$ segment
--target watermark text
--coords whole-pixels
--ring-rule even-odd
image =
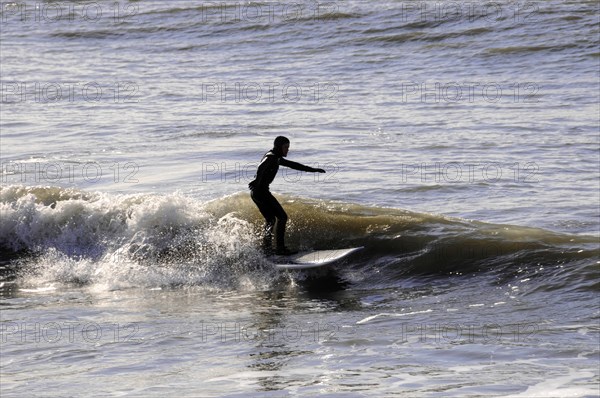
[[[135,323],[122,324],[118,323],[76,322],[67,321],[47,322],[32,322],[6,321],[0,323],[0,340],[3,344],[12,343],[44,343],[53,344],[78,343],[97,344],[103,342],[112,342],[119,343],[128,342],[135,343],[139,341],[136,337],[139,331],[139,325]]]
[[[540,86],[534,82],[488,82],[484,83],[464,82],[436,82],[402,81],[397,88],[399,99],[401,103],[425,103],[436,104],[473,103],[477,102],[496,103],[502,102],[513,103],[538,103],[540,100],[539,96]]]
[[[315,103],[319,104],[326,103],[335,103],[339,102],[339,84],[332,82],[319,82],[311,83],[289,82],[284,83],[274,82],[224,82],[203,82],[200,86],[200,102],[205,103],[209,102],[228,103]]]
[[[3,103],[40,103],[44,104],[84,102],[91,103],[109,102],[118,103],[134,103],[139,101],[139,88],[138,84],[132,81],[119,81],[110,83],[88,82],[39,82],[11,81],[9,82],[2,82],[0,96]]]
[[[20,2],[9,1],[1,3],[1,21],[3,24],[16,22],[25,23],[51,24],[60,22],[97,23],[107,22],[114,23],[128,23],[136,21],[136,17],[139,13],[139,8],[137,4],[123,4],[116,1],[110,4],[101,4],[96,2]]]
[[[98,162],[87,162],[83,163],[71,162],[4,162],[1,169],[2,183],[46,183],[50,184],[69,183],[93,183],[105,182],[110,180],[114,183],[134,184],[139,182],[138,176],[139,166],[136,162],[124,162],[126,163],[115,162],[107,164],[102,164]]]

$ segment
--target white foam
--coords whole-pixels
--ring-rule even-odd
[[[589,385],[596,375],[590,371],[569,369],[569,375],[559,376],[555,376],[527,388],[527,390],[519,394],[511,395],[512,398],[567,398],[592,397],[598,395],[598,388]],[[577,386],[575,382],[584,380],[588,386]]]
[[[45,293],[47,292],[56,290],[56,287],[54,286],[45,286],[47,287],[32,288],[34,289],[22,288],[18,290],[22,292],[35,293]]]
[[[46,285],[50,283],[81,283],[94,285],[91,289],[112,290],[138,286],[156,288],[167,285],[205,284],[246,289],[261,288],[274,277],[268,272],[253,272],[267,261],[258,250],[256,231],[253,225],[230,212],[218,218],[206,211],[203,203],[180,195],[117,195],[101,193],[84,194],[76,191],[57,188],[34,188],[14,187],[2,189],[0,239],[15,250],[25,249],[36,252],[36,256],[24,259],[21,279],[25,284]]]
[[[382,313],[371,316],[368,317],[363,319],[356,322],[356,324],[364,324],[381,317],[400,317],[420,314],[429,313],[433,311],[432,309],[428,309],[428,310],[421,311],[417,311],[405,313]]]

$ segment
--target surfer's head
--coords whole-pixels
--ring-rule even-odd
[[[284,157],[287,156],[289,148],[290,143],[289,139],[283,136],[278,136],[274,141],[274,152]]]

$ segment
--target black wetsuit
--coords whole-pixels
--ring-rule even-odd
[[[269,250],[271,246],[273,227],[275,226],[277,250],[285,248],[284,240],[287,215],[282,207],[276,199],[270,192],[269,187],[276,175],[280,165],[284,166],[297,170],[309,172],[315,172],[319,170],[293,161],[286,160],[275,147],[264,155],[258,167],[255,179],[248,184],[251,191],[251,197],[266,220],[263,245],[264,249]]]

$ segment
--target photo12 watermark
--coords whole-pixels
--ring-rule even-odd
[[[540,328],[538,324],[529,322],[503,325],[496,323],[461,323],[454,322],[450,323],[403,323],[396,328],[398,334],[398,338],[393,345],[399,348],[406,344],[433,344],[437,345],[446,344],[506,344],[528,342],[533,342],[537,341],[536,335],[540,333]]]
[[[316,104],[339,103],[339,85],[334,82],[316,82],[312,83],[302,82],[249,82],[235,81],[231,82],[217,81],[212,82],[203,82],[200,86],[200,103],[242,103],[246,104],[273,103],[311,103]]]
[[[89,183],[94,184],[102,182],[107,182],[129,184],[135,184],[139,183],[138,175],[140,167],[136,162],[113,162],[104,164],[99,162],[62,162],[55,161],[51,162],[3,162],[1,167],[2,183],[18,184],[33,183],[60,184],[68,184]]]
[[[514,1],[492,2],[466,1],[468,2],[446,1],[403,1],[398,6],[400,10],[399,20],[403,22],[408,22],[423,23],[432,22],[437,23],[441,22],[464,21],[471,22],[482,21],[487,24],[496,23],[507,20],[514,23],[536,22],[536,17],[540,12],[540,7],[538,2],[518,2]]]
[[[81,343],[85,344],[114,343],[139,343],[137,336],[139,332],[139,325],[135,323],[109,323],[65,321],[35,322],[15,321],[2,321],[0,325],[0,341],[4,344],[26,344],[30,343],[65,344]]]
[[[312,342],[318,342],[336,340],[341,330],[341,326],[334,323],[323,323],[317,322],[304,324],[296,323],[284,325],[278,325],[267,328],[261,328],[250,322],[203,322],[195,327],[194,331],[200,341],[204,343],[210,342],[227,343],[231,343],[254,342],[258,341],[275,342],[296,343],[301,341]]]
[[[333,2],[281,2],[277,1],[261,2],[254,1],[246,2],[226,2],[211,1],[203,3],[196,9],[200,14],[201,21],[204,23],[228,23],[228,24],[241,22],[262,24],[277,23],[289,23],[308,20],[313,21],[322,21],[326,22],[332,20],[339,11],[341,6],[345,3]]]
[[[401,103],[414,103],[445,104],[468,103],[482,102],[489,103],[523,103],[530,104],[540,102],[540,86],[534,82],[488,82],[484,83],[468,82],[443,82],[403,81],[396,85]]]
[[[535,162],[518,162],[505,164],[497,162],[424,162],[415,164],[401,164],[399,168],[400,182],[405,183],[490,183],[495,183],[509,180],[515,183],[538,183],[540,166]]]
[[[109,102],[112,103],[135,103],[139,102],[139,88],[138,84],[132,81],[119,81],[107,83],[91,82],[54,82],[24,81],[3,81],[0,86],[0,96],[4,104],[17,103],[38,103],[45,104],[82,102],[91,103]]]
[[[1,14],[0,21],[2,24],[21,23],[49,24],[64,23],[105,23],[118,24],[136,22],[139,11],[139,5],[134,3],[128,2],[125,3],[116,1],[99,3],[100,2],[66,1],[53,2],[10,1],[0,3],[1,7]]]

